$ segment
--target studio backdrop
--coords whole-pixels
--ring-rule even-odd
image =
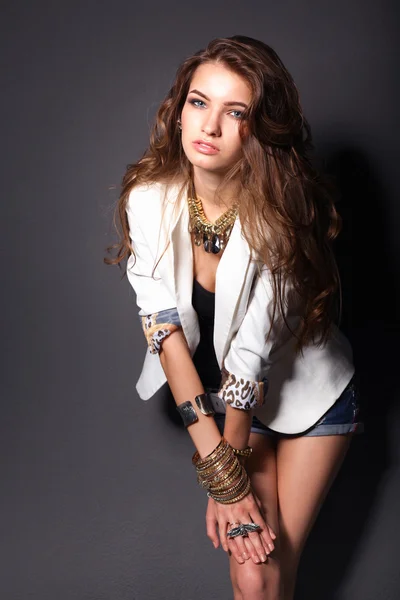
[[[311,600],[395,600],[400,597],[398,558],[400,485],[398,476],[400,425],[399,402],[399,295],[400,223],[398,161],[398,10],[396,2],[357,0],[331,2],[307,0],[189,3],[106,1],[29,1],[2,2],[0,43],[2,48],[1,138],[2,356],[0,439],[1,472],[0,517],[0,597],[9,600],[230,600],[231,592],[224,551],[213,548],[205,533],[206,495],[198,488],[191,460],[193,449],[188,433],[175,421],[173,406],[164,389],[146,403],[138,398],[135,387],[146,349],[133,291],[117,267],[104,266],[105,247],[117,241],[111,220],[126,165],[139,159],[148,144],[149,129],[159,104],[168,91],[179,62],[217,37],[241,34],[260,39],[275,48],[297,83],[306,117],[311,124],[318,157],[336,179],[342,195],[338,207],[345,224],[336,248],[344,286],[342,327],[352,342],[361,382],[367,432],[355,440],[308,541],[300,569],[297,598]]]

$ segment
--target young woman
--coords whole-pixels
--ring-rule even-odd
[[[311,527],[347,451],[353,432],[361,430],[351,348],[334,323],[334,311],[339,282],[331,245],[339,231],[340,222],[327,187],[310,162],[311,130],[302,112],[296,86],[276,53],[265,43],[243,36],[216,39],[179,66],[174,84],[159,109],[147,151],[136,164],[128,166],[118,207],[123,235],[114,264],[128,258],[127,275],[136,293],[143,328],[149,347],[137,388],[141,399],[148,399],[167,381],[196,451],[192,459],[200,485],[208,492],[207,533],[216,548],[220,544],[228,553],[235,600],[292,600],[300,556]]]

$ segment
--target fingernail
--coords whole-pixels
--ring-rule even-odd
[[[243,552],[243,553],[242,555],[245,560],[248,560],[249,556],[247,553],[248,552]]]
[[[239,556],[238,561],[240,564],[244,564],[246,562],[240,557]]]
[[[254,560],[256,563],[260,563],[261,562],[259,557],[257,556],[258,557],[254,557]]]
[[[267,556],[265,555],[261,555],[261,562],[266,562],[267,558]]]
[[[268,544],[269,549],[270,547],[271,553],[274,549],[274,546],[272,544]]]

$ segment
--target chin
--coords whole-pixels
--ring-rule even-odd
[[[230,165],[222,164],[219,160],[215,160],[215,156],[206,157],[208,156],[201,157],[197,156],[193,156],[186,154],[189,161],[194,167],[204,171],[213,172],[226,172]]]
[[[193,167],[201,171],[209,173],[213,173],[217,174],[224,175],[225,173],[228,169],[228,167],[220,165],[213,165],[215,166],[207,165],[203,164],[205,163],[192,162]]]

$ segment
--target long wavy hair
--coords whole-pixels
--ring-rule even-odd
[[[218,63],[223,65],[244,78],[251,87],[252,98],[239,123],[239,131],[242,141],[242,155],[225,175],[220,189],[234,179],[239,190],[239,217],[243,233],[253,253],[270,271],[273,290],[272,326],[279,315],[286,323],[285,306],[290,292],[296,292],[301,304],[300,321],[294,333],[297,338],[297,350],[310,343],[324,344],[328,338],[332,324],[340,311],[340,280],[331,244],[340,231],[341,221],[335,207],[335,190],[330,180],[319,172],[312,163],[313,144],[310,126],[302,111],[297,88],[291,76],[274,50],[263,42],[244,36],[214,39],[206,47],[185,60],[178,69],[172,87],[159,107],[150,136],[150,144],[138,162],[128,165],[123,181],[115,216],[121,224],[120,243],[107,248],[117,250],[116,257],[104,259],[109,264],[119,264],[132,253],[126,209],[129,195],[135,185],[156,182],[188,184],[193,175],[193,170],[182,148],[178,121],[189,90],[190,83],[198,66],[207,63]]]

